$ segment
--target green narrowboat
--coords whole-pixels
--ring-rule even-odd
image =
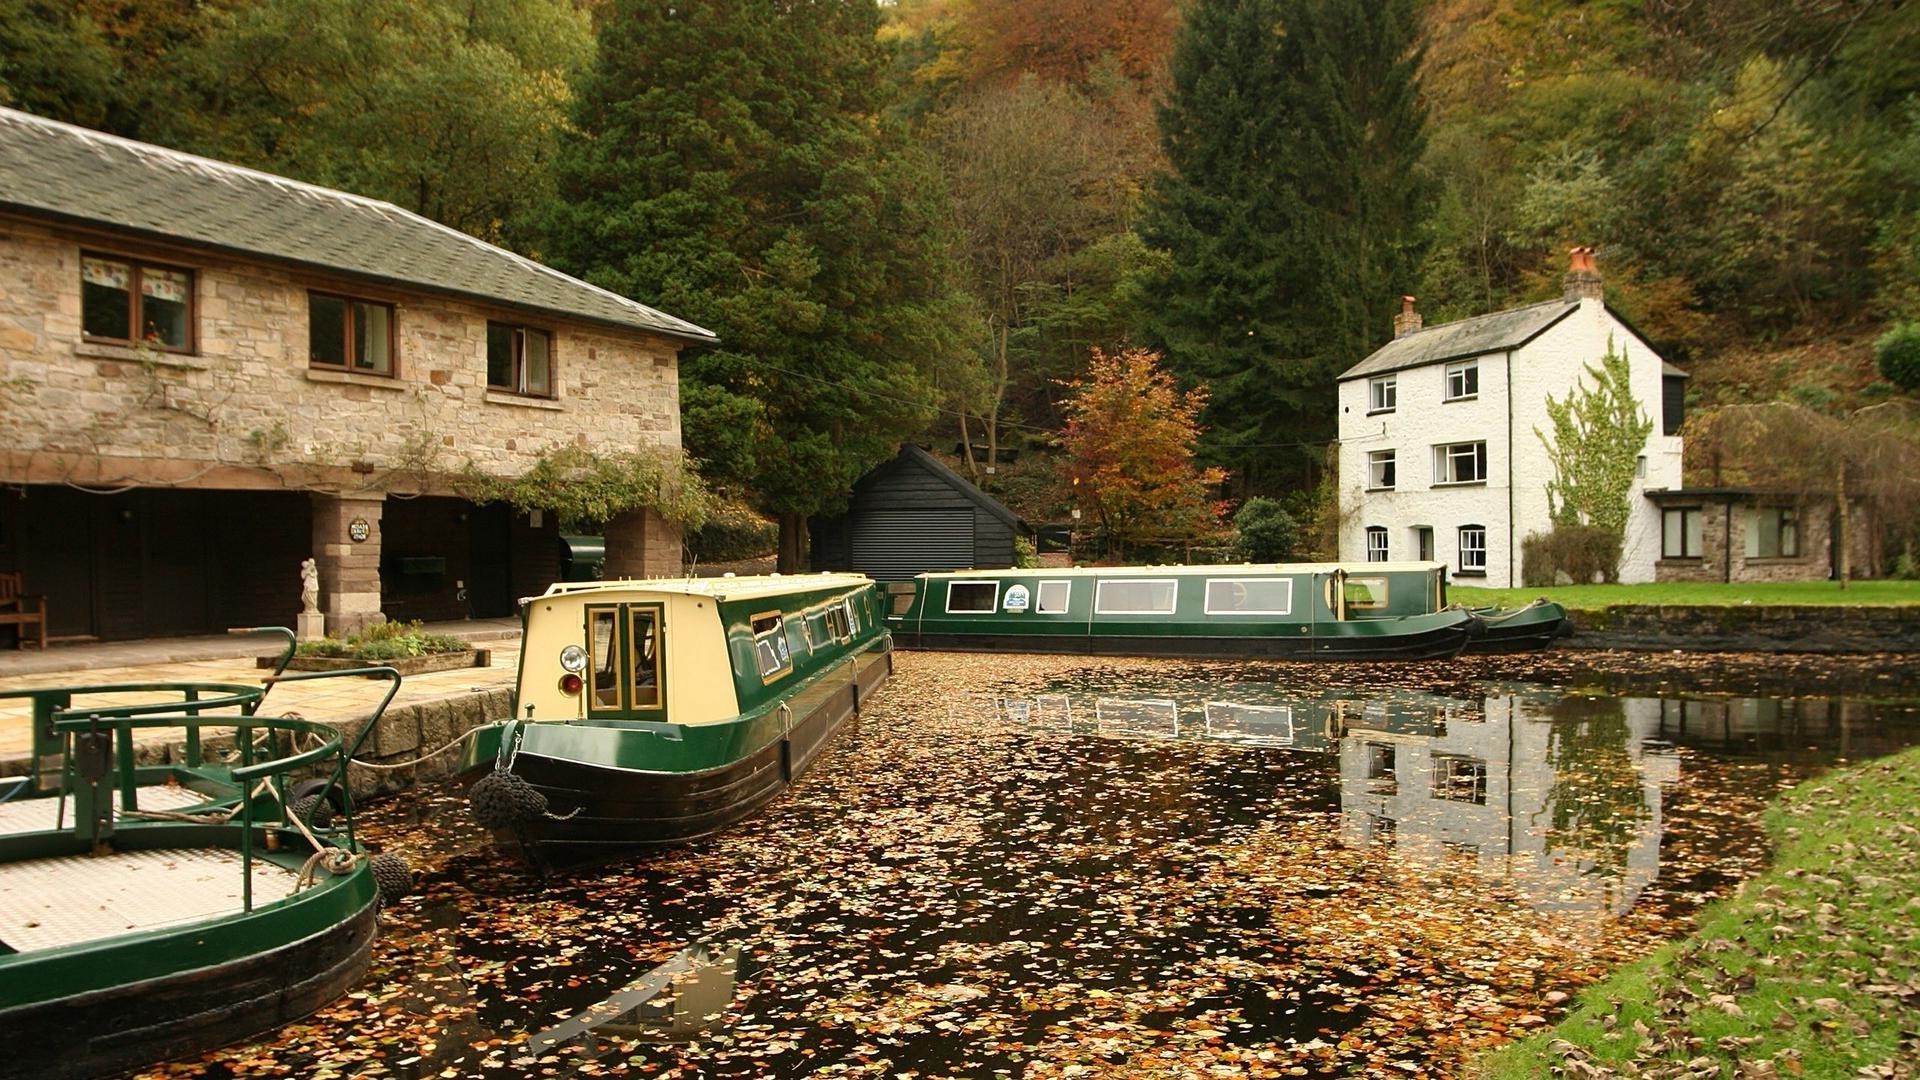
[[[1480,653],[1505,653],[1535,650],[1546,647],[1559,638],[1571,635],[1574,631],[1573,624],[1562,605],[1542,598],[1518,608],[1485,607],[1467,609],[1484,623],[1485,631],[1469,645],[1469,651]]]
[[[0,781],[0,1029],[18,1034],[0,1060],[0,1078],[78,1078],[108,1075],[199,1053],[298,1019],[341,996],[360,980],[370,962],[380,885],[396,868],[376,865],[354,838],[350,801],[343,794],[351,754],[333,727],[292,717],[265,718],[257,712],[268,687],[279,681],[375,674],[393,681],[381,706],[360,725],[360,740],[373,730],[400,680],[391,667],[270,677],[266,686],[165,683],[37,689],[0,695],[32,698],[34,749],[31,774]],[[135,734],[169,730],[182,733],[164,764],[142,763]]]
[[[880,586],[859,574],[814,575],[565,583],[523,603],[523,641],[512,719],[477,729],[465,748],[464,772],[481,775],[469,794],[475,818],[538,862],[572,861],[619,849],[680,843],[712,833],[754,812],[800,777],[844,722],[891,673],[891,647]]]
[[[999,570],[924,574],[893,596],[888,621],[896,643],[906,648],[1206,657],[1249,657],[1330,660],[1417,660],[1453,656],[1484,629],[1475,615],[1445,606],[1446,568],[1438,563],[1371,563],[1358,568],[1331,564],[1271,564]]]

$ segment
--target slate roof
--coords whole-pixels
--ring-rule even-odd
[[[585,282],[385,202],[0,108],[0,208],[337,272],[388,284],[415,287],[606,325],[704,343],[717,340],[710,331]]]
[[[1578,308],[1578,301],[1555,300],[1425,328],[1392,340],[1338,377],[1342,381],[1517,348],[1536,338]]]

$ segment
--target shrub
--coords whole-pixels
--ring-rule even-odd
[[[1257,495],[1247,500],[1232,519],[1238,538],[1237,546],[1243,557],[1253,562],[1280,562],[1293,555],[1299,540],[1299,523],[1279,500]]]
[[[1026,537],[1016,535],[1013,540],[1014,558],[1014,567],[1024,569],[1038,568],[1039,564],[1037,549],[1033,540]]]
[[[1606,583],[1616,583],[1622,551],[1621,537],[1611,531],[1591,525],[1560,525],[1548,534],[1529,534],[1522,542],[1522,585],[1528,588],[1545,588],[1561,583],[1562,579],[1574,584],[1591,584],[1597,579]]]
[[[760,557],[774,552],[778,544],[778,524],[760,515],[744,503],[734,499],[728,499],[713,507],[707,520],[701,527],[686,534],[685,544],[691,557],[699,563],[725,563]]]
[[[342,640],[331,637],[317,641],[301,643],[297,651],[302,656],[342,657],[375,662],[411,657],[466,651],[473,648],[468,641],[454,636],[426,632],[418,620],[405,623],[386,621],[372,624]]]
[[[1898,323],[1875,342],[1876,361],[1880,372],[1887,380],[1908,391],[1920,391],[1920,322]]]

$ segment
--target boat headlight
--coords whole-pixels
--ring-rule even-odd
[[[561,652],[559,656],[559,663],[564,670],[578,675],[586,670],[588,660],[585,650],[578,645],[567,645]]]
[[[561,677],[559,681],[559,687],[565,694],[572,695],[580,693],[583,687],[583,681],[580,675],[569,672]]]

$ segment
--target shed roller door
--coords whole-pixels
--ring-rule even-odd
[[[882,510],[855,515],[851,540],[852,569],[880,581],[906,581],[923,572],[967,569],[973,566],[974,520],[972,509]]]

